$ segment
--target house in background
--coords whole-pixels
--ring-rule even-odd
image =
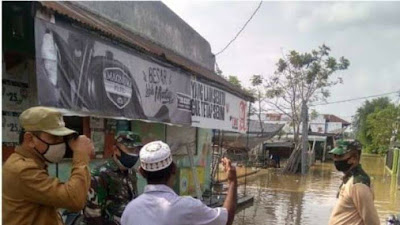
[[[326,121],[326,126],[325,133],[343,133],[351,124],[351,123],[337,116],[330,114],[325,114],[323,115]]]
[[[344,132],[351,124],[351,123],[335,115],[329,114],[321,114],[313,118],[309,118],[309,131],[308,136],[310,147],[309,154],[310,152],[310,162],[317,160],[325,161],[327,155],[326,152],[334,147],[334,139],[342,137]],[[280,113],[267,113],[262,115],[263,122],[270,124],[278,124],[284,126],[282,130],[284,134],[282,135],[276,136],[264,143],[264,150],[272,154],[276,154],[283,158],[288,158],[293,150],[294,149],[293,136],[293,128],[291,125],[291,120],[287,115]]]
[[[325,134],[323,133],[335,134],[339,134],[344,132],[351,124],[351,123],[335,115],[331,114],[321,114],[316,117],[309,119],[309,128],[310,132],[314,133],[318,133]],[[266,113],[261,116],[261,120],[266,123],[271,124],[283,124],[285,125],[283,129],[287,134],[293,134],[293,129],[291,126],[291,119],[287,115],[280,113]],[[254,119],[254,117],[251,118]]]

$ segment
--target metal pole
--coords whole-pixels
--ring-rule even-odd
[[[311,153],[311,157],[310,157],[311,159],[309,164],[310,166],[314,164],[315,158],[315,152],[316,138],[314,137],[313,145],[312,148]]]
[[[323,162],[325,162],[326,156],[327,143],[328,137],[326,137],[324,144],[323,154],[322,161]]]
[[[164,141],[166,144],[167,140],[167,126],[169,125],[164,124]]]
[[[219,137],[218,144],[218,152],[219,156],[217,162],[216,161],[217,165],[217,172],[216,170],[217,176],[217,183],[221,182],[220,181],[219,176],[219,165],[220,161],[222,158],[222,153],[221,148],[222,142],[221,144],[222,140],[222,136],[221,131],[220,129],[219,132],[218,139]]]
[[[302,106],[302,143],[301,162],[301,172],[303,175],[307,173],[307,161],[308,141],[308,110],[305,101],[303,101]]]
[[[248,148],[249,144],[249,138],[250,126],[249,128],[250,120],[250,116],[251,102],[249,102],[248,114],[247,129],[247,136],[246,145],[246,149],[249,150]],[[247,177],[247,165],[245,165],[245,181],[244,192],[244,196],[246,196]],[[247,152],[247,156],[249,156],[249,152]],[[247,161],[248,163],[248,158]]]
[[[184,146],[186,147],[189,158],[191,170],[192,170],[192,174],[195,186],[196,195],[199,200],[202,200],[202,195],[199,180],[197,174],[197,169],[194,163],[194,158],[193,153],[190,148],[189,148],[187,144]]]

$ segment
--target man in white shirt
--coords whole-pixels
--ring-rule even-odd
[[[129,203],[122,214],[121,225],[194,225],[198,224],[207,225],[231,225],[233,222],[236,208],[237,196],[237,182],[236,169],[231,164],[230,160],[226,158],[222,159],[223,164],[228,177],[229,189],[223,207],[217,208],[210,208],[198,200],[191,197],[182,197],[177,195],[171,188],[174,183],[174,177],[176,174],[176,166],[172,160],[171,152],[168,145],[160,141],[157,141],[146,144],[140,151],[140,157],[141,165],[139,170],[143,177],[147,180],[148,184],[145,188],[144,193]]]

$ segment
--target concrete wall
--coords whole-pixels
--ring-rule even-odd
[[[211,146],[212,134],[212,130],[206,129],[198,128],[197,143],[197,153],[194,157],[194,163],[197,167],[204,168],[204,174],[202,170],[201,175],[205,177],[198,177],[200,181],[202,187],[202,191],[209,189],[211,181],[211,175],[212,151]],[[187,155],[176,160],[179,168],[185,168],[190,169],[190,164],[189,158]],[[195,195],[195,189],[191,189],[188,194]],[[180,187],[182,187],[182,182],[180,182]],[[188,182],[192,183],[193,181]]]
[[[189,59],[198,64],[211,70],[214,70],[215,57],[211,52],[211,48],[209,43],[184,21],[165,5],[161,2],[144,2],[122,1],[111,2],[107,1],[87,1],[83,2],[73,2],[86,9],[109,19],[127,29],[135,33],[169,49]]]

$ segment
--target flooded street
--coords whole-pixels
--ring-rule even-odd
[[[238,212],[235,218],[234,225],[241,225],[282,224],[298,224],[315,225],[328,224],[330,214],[336,202],[336,196],[341,180],[342,174],[336,171],[332,163],[321,163],[317,162],[312,168],[309,174],[303,177],[299,175],[286,175],[278,173],[273,169],[269,169],[268,172],[262,171],[258,174],[247,178],[247,185],[246,190],[247,194],[255,196],[253,205]],[[400,214],[400,193],[395,184],[396,180],[392,180],[384,168],[384,158],[364,156],[361,162],[366,172],[370,175],[375,192],[375,202],[382,224],[385,224],[386,217],[390,214]],[[244,189],[244,185],[240,185],[239,193],[243,193]]]

